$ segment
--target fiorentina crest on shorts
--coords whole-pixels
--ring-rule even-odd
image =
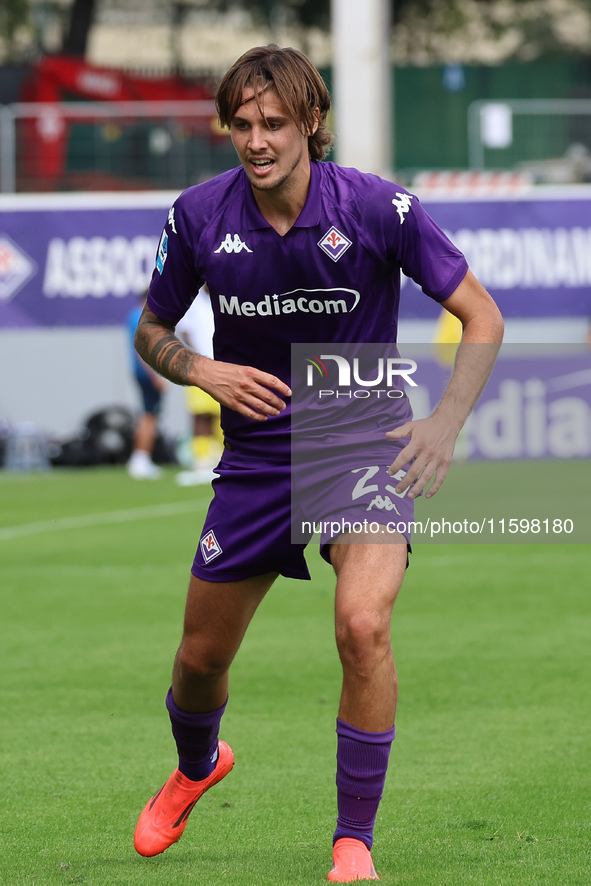
[[[317,244],[335,263],[353,243],[333,225]]]
[[[200,546],[203,558],[206,564],[222,553],[222,549],[217,540],[213,531],[208,531],[202,538],[200,542]]]

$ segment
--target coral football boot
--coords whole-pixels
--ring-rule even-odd
[[[196,803],[207,790],[222,780],[232,770],[234,763],[234,755],[230,747],[223,741],[219,741],[218,750],[218,757],[215,768],[208,777],[200,781],[193,781],[176,769],[161,789],[147,804],[141,814],[135,830],[134,843],[136,851],[143,856],[150,857],[160,854],[180,838],[185,828],[188,818]]]
[[[345,837],[336,841],[333,848],[333,866],[327,877],[328,881],[340,883],[367,880],[380,880],[374,868],[371,854],[363,842],[355,839]]]

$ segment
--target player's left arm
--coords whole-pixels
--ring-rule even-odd
[[[431,416],[425,419],[408,422],[386,434],[392,441],[410,436],[410,440],[388,470],[393,475],[411,461],[411,466],[396,488],[399,493],[414,485],[407,495],[413,499],[433,480],[425,495],[428,499],[440,489],[450,465],[457,436],[479,397],[493,368],[503,335],[504,326],[501,314],[493,299],[469,270],[457,289],[443,302],[443,306],[461,321],[463,329],[462,338],[457,353],[453,373],[443,397]]]

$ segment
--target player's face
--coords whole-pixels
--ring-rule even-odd
[[[307,186],[309,178],[309,162],[308,137],[290,115],[274,89],[269,87],[261,96],[262,115],[254,98],[254,89],[246,89],[243,96],[243,102],[232,119],[230,126],[231,138],[239,158],[254,189],[268,192],[288,190],[301,184]]]

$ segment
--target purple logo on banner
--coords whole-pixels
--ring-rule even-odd
[[[6,235],[1,235],[0,240],[0,302],[8,302],[36,272],[37,268],[35,262]]]

